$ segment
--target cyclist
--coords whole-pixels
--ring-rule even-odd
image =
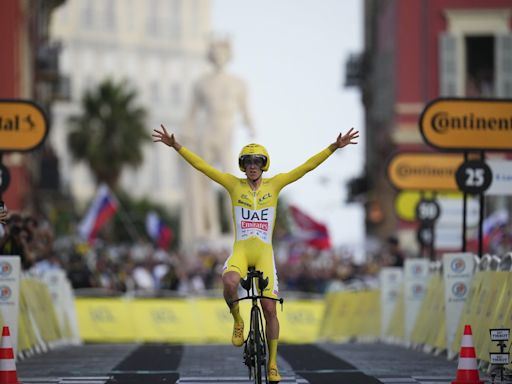
[[[269,278],[269,282],[262,295],[278,298],[278,283],[271,241],[274,226],[278,194],[283,187],[297,180],[318,166],[338,149],[350,144],[358,144],[354,140],[359,137],[359,132],[351,128],[345,135],[339,134],[335,142],[290,172],[278,174],[270,178],[263,178],[262,174],[269,169],[270,159],[266,149],[258,144],[249,144],[243,147],[239,156],[239,169],[246,174],[246,178],[239,178],[231,174],[222,172],[209,164],[196,154],[178,143],[174,135],[168,133],[165,127],[161,124],[161,130],[153,129],[153,142],[161,142],[175,149],[187,162],[226,189],[231,197],[235,234],[233,251],[224,264],[222,277],[224,289],[224,296],[234,320],[232,342],[236,347],[244,344],[244,324],[239,311],[238,303],[231,305],[238,297],[237,292],[240,279],[246,275],[249,266],[253,266]],[[270,382],[277,382],[281,380],[277,367],[277,349],[279,330],[275,301],[262,299],[261,303],[265,318],[269,352],[268,372]]]

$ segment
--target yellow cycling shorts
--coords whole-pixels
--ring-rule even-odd
[[[256,238],[251,238],[246,240],[235,242],[232,255],[226,261],[223,268],[223,274],[232,271],[237,272],[242,278],[246,276],[249,267],[252,266],[257,270],[263,272],[264,278],[268,277],[269,281],[267,286],[261,294],[265,296],[276,298],[278,297],[278,280],[275,265],[273,250],[271,245],[263,242]]]

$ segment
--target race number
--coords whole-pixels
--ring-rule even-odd
[[[489,188],[492,181],[492,172],[489,166],[484,161],[476,160],[471,160],[463,163],[458,169],[456,173],[456,178],[457,184],[460,190],[466,193],[475,194],[480,194]]]
[[[438,203],[434,200],[421,199],[416,206],[416,218],[423,223],[433,223],[439,218],[441,209]]]
[[[434,230],[433,226],[429,225],[421,225],[418,230],[417,235],[417,239],[420,244],[421,245],[425,247],[432,247],[434,243]]]

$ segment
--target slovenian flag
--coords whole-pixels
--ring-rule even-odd
[[[78,232],[82,239],[86,240],[90,243],[94,242],[100,229],[118,210],[118,205],[117,201],[106,184],[102,184],[98,189],[96,196],[88,210],[85,216],[80,223],[78,227]]]
[[[173,237],[173,233],[171,229],[160,219],[157,213],[153,212],[149,212],[146,217],[146,229],[148,234],[152,240],[156,243],[159,248],[163,249],[168,250],[171,243]]]
[[[289,208],[292,225],[292,237],[296,240],[302,241],[314,248],[322,250],[329,249],[331,248],[331,242],[327,227],[323,224],[317,221],[301,210],[297,207],[292,205]]]

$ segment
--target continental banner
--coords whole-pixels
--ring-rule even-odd
[[[430,102],[425,108],[420,117],[420,131],[426,143],[438,149],[460,151],[483,150],[509,151],[512,140],[512,101],[504,99],[469,99],[439,98]]]

